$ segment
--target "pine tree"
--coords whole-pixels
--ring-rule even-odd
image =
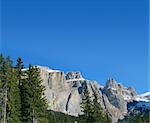
[[[82,100],[81,106],[83,115],[79,116],[79,122],[80,122],[83,123],[81,122],[86,123],[93,123],[94,122],[93,111],[92,101],[90,96],[89,93],[87,85],[83,93],[84,96]]]
[[[93,110],[94,112],[93,113],[94,121],[100,123],[111,123],[111,119],[108,115],[108,114],[104,112],[101,106],[100,102],[98,102],[98,94],[99,92],[95,90],[94,92],[93,90],[93,98],[94,96],[93,103]]]
[[[26,71],[25,72],[26,75],[25,80],[22,85],[23,87],[23,97],[24,99],[22,103],[23,107],[24,121],[24,122],[41,123],[46,123],[47,121],[47,104],[46,100],[44,96],[44,91],[45,89],[43,85],[42,86],[42,81],[40,77],[40,73],[38,68],[33,66],[29,65],[29,69]]]
[[[30,114],[30,110],[29,112],[30,107],[30,103],[31,103],[29,99],[32,97],[29,95],[29,91],[31,91],[29,87],[28,81],[27,80],[25,76],[23,79],[22,77],[23,81],[22,79],[22,84],[20,88],[21,90],[20,89],[21,97],[21,119],[23,123],[31,123]]]
[[[80,115],[79,118],[79,122],[82,123],[111,123],[111,119],[109,118],[108,114],[104,112],[102,108],[100,103],[97,101],[99,101],[98,98],[98,94],[99,92],[95,90],[91,87],[93,92],[92,98],[90,95],[88,89],[87,85],[83,93],[84,96],[82,100],[81,106],[83,114],[84,115]]]
[[[16,71],[18,81],[19,87],[20,88],[21,88],[22,82],[23,79],[22,79],[24,75],[23,76],[23,71],[22,70],[24,67],[23,62],[21,57],[20,56],[17,60]]]
[[[7,122],[10,123],[21,123],[21,113],[20,111],[21,107],[20,92],[19,86],[17,81],[17,77],[15,69],[13,68],[10,75],[11,75],[11,80],[8,84],[8,97],[7,108],[8,118]]]
[[[23,111],[23,105],[22,104],[24,99],[22,98],[24,98],[23,93],[24,95],[23,90],[23,83],[24,79],[23,79],[25,76],[23,72],[23,68],[24,68],[23,62],[21,57],[20,56],[17,60],[17,64],[15,68],[17,80],[18,86],[19,88],[20,102],[21,103],[20,106],[21,120],[23,120],[22,117],[23,119],[24,115],[22,111]]]
[[[2,68],[4,60],[4,58],[2,54],[0,54],[0,122],[2,122],[3,118],[3,84],[2,80],[3,76]]]
[[[8,106],[9,102],[8,101],[8,90],[9,84],[11,80],[11,75],[10,77],[11,72],[11,68],[12,62],[10,59],[10,57],[6,57],[8,58],[4,59],[4,61],[2,65],[1,71],[2,75],[1,82],[2,80],[2,122],[5,123],[6,123],[8,119],[9,119],[8,114],[10,114],[10,112],[11,111],[7,112],[9,107]]]
[[[2,93],[2,115],[1,119],[2,123],[15,123],[13,122],[18,123],[20,123],[20,105],[19,107],[20,103],[19,92],[18,86],[16,80],[17,82],[16,76],[15,78],[15,74],[12,64],[13,63],[10,58],[11,57],[7,57],[3,62],[1,68],[1,81],[2,89],[1,87]]]

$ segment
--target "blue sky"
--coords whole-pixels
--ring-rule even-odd
[[[128,86],[133,86],[140,93],[148,91],[148,18],[148,0],[72,0],[9,0],[2,0],[1,7],[1,26],[2,24],[1,32],[1,52],[6,55],[10,55],[15,61],[19,55],[22,57],[26,66],[29,63],[49,66],[50,68],[59,69],[66,71],[81,71],[86,79],[97,80],[100,84],[104,85],[108,77],[113,77],[118,81]]]

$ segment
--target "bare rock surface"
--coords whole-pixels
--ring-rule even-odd
[[[45,95],[48,101],[48,108],[52,110],[65,113],[70,115],[77,116],[80,114],[82,114],[81,110],[80,105],[82,101],[82,93],[86,86],[87,87],[91,96],[92,96],[93,92],[96,91],[98,92],[99,101],[102,107],[111,117],[113,122],[117,122],[119,120],[117,119],[122,119],[127,113],[127,104],[128,102],[132,102],[137,96],[137,95],[134,89],[130,87],[128,88],[124,87],[122,84],[111,78],[106,82],[106,86],[104,86],[104,87],[97,82],[95,81],[90,80],[86,80],[79,71],[77,71],[69,72],[65,74],[65,72],[60,70],[54,70],[47,68],[49,67],[37,66],[40,70],[40,74],[43,81],[43,85],[44,85],[46,89],[45,91]]]

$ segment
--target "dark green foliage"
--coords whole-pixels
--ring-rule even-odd
[[[79,117],[72,116],[59,112],[57,112],[50,110],[48,112],[48,118],[49,122],[47,123],[88,123],[84,120],[80,118],[83,118],[82,115]],[[95,122],[94,123],[109,123],[111,122],[105,121],[101,121],[103,120]],[[90,122],[92,123],[94,122]]]
[[[98,102],[98,98],[97,93],[99,92],[94,91],[93,96],[94,99],[92,100],[89,94],[87,87],[86,87],[83,94],[84,94],[84,96],[82,100],[81,106],[83,114],[84,115],[80,115],[79,118],[79,123],[111,123],[111,118],[107,115],[109,114],[105,113],[101,107],[100,103]]]
[[[93,110],[93,106],[91,98],[89,95],[89,92],[86,86],[86,89],[84,91],[84,96],[82,100],[81,107],[82,111],[84,114],[80,116],[79,117],[79,122],[81,122],[90,123],[94,121],[93,113],[94,111]]]
[[[23,119],[22,120],[23,116],[23,111],[22,113],[23,110],[23,106],[22,108],[23,104],[22,106],[23,101],[21,100],[23,100],[23,96],[22,93],[23,95],[22,91],[23,87],[22,84],[24,80],[23,78],[24,76],[22,69],[24,68],[23,62],[21,58],[19,57],[17,60],[17,64],[15,68],[15,72],[16,74],[19,91],[20,99],[20,112],[21,122]]]
[[[78,117],[71,116],[60,112],[57,112],[49,110],[48,113],[48,123],[75,123],[75,121],[78,121]]]
[[[82,112],[83,110],[84,114],[78,117],[75,117],[58,112],[51,111],[47,111],[47,102],[45,97],[44,94],[45,87],[42,85],[42,81],[40,77],[40,73],[39,69],[35,66],[29,65],[28,69],[24,71],[22,70],[24,67],[22,59],[20,58],[17,59],[17,64],[14,68],[12,60],[9,57],[5,58],[0,54],[0,122],[3,123],[57,123],[73,123],[77,121],[80,123],[94,123],[98,122],[101,123],[107,121],[107,123],[111,121],[110,120],[107,114],[103,112],[102,108],[98,102],[98,98],[96,93],[94,93],[93,97],[93,101],[89,95],[88,89],[86,88],[84,92],[84,97],[82,103]]]
[[[42,81],[40,77],[40,73],[38,68],[30,65],[28,70],[24,72],[22,71],[23,67],[23,63],[21,58],[18,58],[16,67],[13,67],[13,63],[10,58],[11,57],[4,58],[1,54],[0,57],[0,122],[3,123],[23,123],[21,122],[28,123],[46,123],[48,122],[47,111],[47,104],[46,100],[44,96],[44,86],[42,85]]]
[[[25,70],[25,75],[26,75],[22,84],[22,111],[23,121],[26,122],[35,122],[46,123],[47,121],[47,111],[46,113],[47,107],[47,103],[43,93],[45,88],[44,87],[42,84],[42,81],[40,77],[40,73],[38,68],[33,66],[29,65],[29,68],[26,72]]]
[[[149,123],[150,121],[150,111],[146,111],[148,112],[141,113],[134,115],[133,114],[125,117],[123,120],[120,120],[117,122],[122,123]],[[134,112],[139,112],[135,110],[134,110]]]
[[[110,117],[109,117],[107,113],[104,112],[102,108],[100,103],[98,101],[98,92],[95,91],[93,94],[94,99],[93,100],[93,113],[94,121],[97,123],[97,122],[102,123],[111,123],[112,122]]]
[[[24,75],[22,70],[24,67],[23,62],[21,57],[20,56],[17,60],[17,64],[15,68],[16,70],[16,74],[18,81],[20,91],[21,89],[21,87],[23,79],[22,79]]]
[[[2,73],[3,66],[2,68],[4,60],[4,59],[1,53],[0,56],[0,122],[2,122],[3,114],[3,81],[2,83],[3,77],[3,71]]]
[[[8,84],[8,96],[7,109],[7,113],[8,121],[6,122],[15,123],[13,122],[18,123],[22,122],[21,121],[21,118],[20,120],[21,116],[20,112],[21,106],[20,97],[19,90],[20,92],[19,87],[17,81],[17,76],[16,78],[15,72],[11,72],[11,80]]]
[[[17,79],[12,64],[13,63],[10,58],[11,57],[7,57],[5,60],[3,57],[3,62],[1,62],[0,74],[1,78],[1,86],[0,91],[1,89],[1,111],[2,113],[1,118],[1,122],[6,123],[4,122],[11,123],[19,123],[21,122],[20,117],[20,101],[19,90],[17,82]],[[2,59],[2,55],[1,57],[0,59]]]

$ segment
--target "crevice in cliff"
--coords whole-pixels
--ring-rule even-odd
[[[68,99],[66,105],[66,111],[68,111],[68,106],[71,96],[71,92],[68,97]]]
[[[102,99],[104,106],[105,110],[108,114],[111,118],[112,116],[108,109],[107,108],[104,97],[104,93],[102,89],[101,91],[102,95]]]
[[[52,89],[52,83],[51,79],[52,77],[52,73],[49,73],[48,76],[48,85],[49,89]]]

